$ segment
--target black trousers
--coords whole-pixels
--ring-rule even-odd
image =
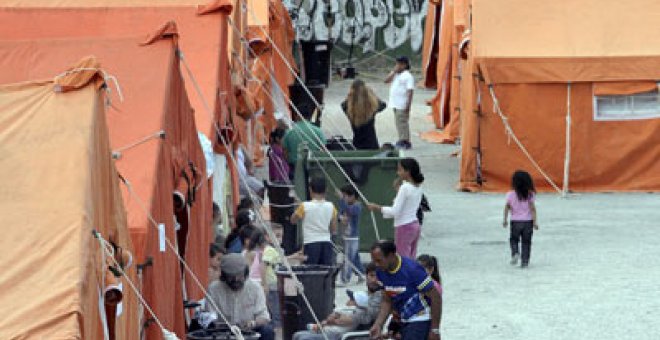
[[[521,254],[521,259],[523,264],[527,264],[530,258],[532,237],[533,233],[533,221],[511,221],[510,228],[510,244],[512,256],[519,254]],[[520,251],[520,243],[522,243],[522,254]]]

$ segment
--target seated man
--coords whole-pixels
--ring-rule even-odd
[[[228,254],[223,257],[220,266],[220,280],[211,283],[208,290],[209,296],[215,305],[205,300],[205,309],[210,312],[216,312],[214,308],[216,305],[232,325],[237,325],[243,329],[258,332],[261,340],[274,340],[275,338],[263,290],[259,284],[248,279],[249,268],[245,259],[240,254]],[[218,314],[218,321],[225,322]]]
[[[322,324],[329,340],[340,340],[343,334],[356,330],[361,326],[369,326],[373,323],[379,313],[382,296],[382,291],[376,275],[376,267],[373,263],[366,266],[366,281],[368,293],[347,291],[351,299],[347,305],[357,307],[350,311],[341,311],[331,314]],[[322,340],[324,337],[317,325],[312,325],[312,330],[295,332],[293,340]]]

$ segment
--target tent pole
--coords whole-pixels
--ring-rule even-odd
[[[569,181],[570,163],[571,133],[571,85],[570,81],[567,85],[567,102],[566,125],[566,131],[565,152],[564,169],[563,184],[562,193],[562,197],[566,197],[569,191]]]

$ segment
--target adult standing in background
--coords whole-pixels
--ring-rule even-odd
[[[394,109],[395,119],[395,123],[397,130],[399,140],[396,142],[396,146],[403,149],[410,149],[412,146],[410,139],[410,133],[409,120],[414,88],[414,78],[410,72],[410,63],[408,57],[403,56],[396,58],[396,66],[388,75],[385,80],[385,83],[390,83],[389,101],[388,105]]]
[[[377,97],[372,90],[367,86],[363,80],[357,79],[353,81],[349,91],[347,97],[341,104],[342,109],[350,121],[353,132],[353,144],[356,149],[376,150],[380,148],[375,128],[375,117],[377,113],[385,109],[386,104]]]
[[[321,150],[326,143],[326,139],[324,134],[321,129],[313,124],[309,121],[313,115],[315,107],[307,104],[302,104],[297,107],[303,117],[299,117],[292,128],[287,131],[282,141],[282,145],[290,168],[289,177],[293,180],[296,167],[296,163],[298,158],[298,148],[300,144],[304,142],[308,144],[309,148],[314,151]]]

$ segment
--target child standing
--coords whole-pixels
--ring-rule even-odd
[[[347,284],[350,280],[354,269],[358,277],[358,282],[363,281],[364,271],[359,254],[359,219],[362,211],[362,207],[356,197],[357,193],[351,185],[346,185],[340,189],[339,210],[340,220],[345,227],[344,238],[344,253],[345,255],[344,266],[341,277],[342,284]]]
[[[437,290],[440,295],[442,295],[442,283],[438,265],[437,258],[434,256],[426,254],[418,256],[417,261],[426,271],[433,280],[435,289]]]
[[[405,158],[400,160],[397,170],[397,175],[403,181],[398,190],[392,206],[382,206],[377,204],[369,203],[368,208],[373,211],[380,211],[384,218],[393,218],[395,227],[395,240],[397,251],[401,256],[408,257],[412,259],[416,258],[417,246],[421,231],[420,224],[417,217],[417,212],[421,204],[423,192],[421,186],[424,180],[419,164],[414,158]]]
[[[283,262],[279,252],[276,248],[282,241],[283,230],[281,226],[272,225],[272,231],[277,240],[273,241],[266,233],[266,238],[268,242],[263,252],[262,258],[263,262],[262,285],[266,294],[268,308],[275,327],[281,327],[281,321],[279,297],[276,272],[278,266]],[[300,261],[304,261],[304,256],[299,252],[287,256],[287,260]]]
[[[506,194],[506,203],[504,211],[504,216],[503,227],[506,228],[508,224],[507,220],[510,212],[511,218],[510,242],[511,252],[511,265],[516,265],[521,256],[521,267],[526,268],[529,263],[531,248],[531,244],[533,229],[538,230],[535,203],[535,188],[530,174],[524,171],[518,170],[512,176],[512,190]],[[522,255],[520,252],[519,245],[522,238]]]
[[[293,214],[290,219],[291,223],[296,223],[302,219],[304,254],[307,258],[304,264],[311,265],[324,265],[329,266],[333,265],[334,259],[334,254],[331,239],[331,235],[336,233],[337,225],[337,211],[333,204],[325,200],[326,182],[324,178],[316,177],[310,180],[309,186],[311,201],[301,203]]]

